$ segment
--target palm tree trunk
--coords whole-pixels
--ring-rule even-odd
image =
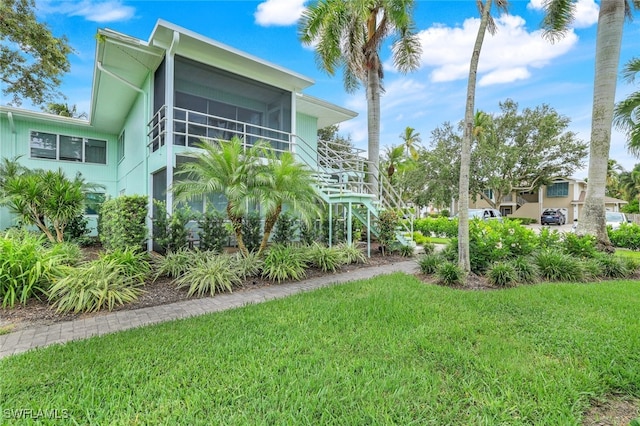
[[[258,255],[260,255],[266,247],[271,233],[273,229],[282,210],[282,205],[278,205],[272,214],[265,218],[264,232],[262,240],[258,251]]]
[[[366,91],[367,96],[368,120],[368,159],[370,164],[374,169],[370,171],[369,182],[371,186],[371,193],[377,197],[379,193],[379,149],[380,145],[379,141],[380,127],[380,81],[377,69],[369,68],[367,77],[368,79]]]
[[[231,222],[238,246],[239,249],[244,256],[248,256],[248,250],[245,245],[243,241],[242,226],[242,218],[237,216],[233,212],[233,207],[231,203],[228,203],[226,208],[228,216]]]
[[[593,107],[587,192],[584,205],[576,232],[580,235],[594,235],[599,243],[607,247],[611,245],[607,233],[605,215],[605,194],[615,96],[625,10],[625,0],[602,0],[600,4],[596,44],[596,50]]]
[[[469,219],[468,215],[469,203],[469,185],[471,146],[473,134],[474,118],[475,91],[479,59],[484,37],[489,20],[492,0],[486,0],[482,12],[481,20],[473,50],[470,65],[465,113],[465,124],[461,150],[461,155],[459,189],[459,202],[458,251],[459,255],[458,262],[459,266],[467,273],[470,272],[470,260]]]

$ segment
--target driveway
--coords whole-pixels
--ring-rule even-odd
[[[549,228],[551,232],[552,231],[556,230],[561,233],[571,232],[572,231],[573,223],[569,223],[571,224],[560,225],[562,226],[554,225],[544,225],[544,228]],[[532,229],[538,234],[543,227],[543,226],[539,224],[531,224],[526,226]]]

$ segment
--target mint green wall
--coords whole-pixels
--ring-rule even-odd
[[[147,136],[147,124],[149,120],[150,100],[149,90],[150,86],[151,74],[142,86],[146,94],[139,93],[133,105],[127,115],[127,118],[123,128],[125,137],[125,145],[124,156],[117,165],[117,194],[147,194],[148,188],[147,166],[146,161],[148,137]]]
[[[27,120],[14,115],[15,134],[11,132],[8,121],[6,117],[0,117],[0,157],[12,158],[21,155],[20,162],[25,166],[32,169],[42,169],[53,170],[62,169],[68,177],[74,177],[79,171],[87,182],[103,185],[105,193],[111,196],[117,196],[116,175],[117,171],[116,160],[116,145],[117,135],[97,132],[87,125],[68,124],[61,122],[40,121],[36,119]],[[107,140],[107,165],[31,158],[30,155],[30,131],[37,131],[72,136]],[[6,209],[0,209],[0,229],[14,225],[14,219]]]
[[[296,147],[296,154],[300,159],[301,161],[315,169],[317,165],[317,118],[301,113],[296,113],[296,136],[299,137],[295,139]]]

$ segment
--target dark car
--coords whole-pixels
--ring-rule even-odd
[[[560,209],[547,209],[542,213],[540,221],[541,225],[550,225],[552,224],[563,225],[567,222],[565,216]]]

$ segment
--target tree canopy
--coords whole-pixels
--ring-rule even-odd
[[[500,204],[504,198],[514,190],[535,190],[555,176],[570,176],[584,164],[588,146],[567,129],[571,121],[547,105],[518,110],[518,104],[510,99],[500,104],[501,113],[494,115],[486,115],[489,119],[483,121],[482,133],[474,140],[471,156],[470,194],[486,198],[485,192],[493,191],[493,200],[486,199],[494,207]],[[449,204],[458,187],[462,125],[455,127],[448,122],[432,131],[431,148],[422,154],[419,160],[422,164],[410,178],[414,196],[418,204],[425,205],[427,201],[441,206]]]
[[[61,76],[70,70],[68,56],[73,50],[65,37],[54,37],[46,24],[37,21],[34,11],[35,4],[34,0],[1,0],[0,7],[0,80],[4,83],[3,94],[12,97],[11,104],[20,105],[23,99],[28,99],[38,106],[63,95],[56,90],[61,82]]]

